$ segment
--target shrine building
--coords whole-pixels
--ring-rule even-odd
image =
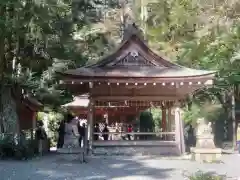
[[[75,105],[65,105],[80,116],[86,116],[88,124],[88,131],[89,145],[90,149],[107,146],[116,146],[120,147],[125,146],[140,146],[149,147],[154,146],[159,147],[159,153],[163,153],[181,154],[185,152],[185,148],[183,130],[184,124],[181,115],[181,107],[188,95],[201,88],[212,85],[215,74],[211,71],[193,69],[181,66],[172,62],[163,56],[159,56],[150,49],[142,38],[140,32],[136,26],[133,24],[128,26],[128,34],[124,38],[118,49],[113,53],[95,64],[60,72],[61,78],[61,84],[70,89],[76,96],[75,100]],[[156,126],[153,128],[142,128],[136,127],[130,133],[123,130],[122,124],[126,123],[135,126],[135,122],[141,112],[152,107],[157,108],[161,108],[161,122],[158,132]],[[110,130],[108,134],[112,137],[106,141],[94,140],[94,135],[99,135],[102,133],[94,132],[94,125],[99,122],[108,123]],[[129,134],[133,137],[126,140],[122,137]],[[129,122],[127,116],[132,116],[132,120]],[[122,128],[116,130],[120,123]],[[113,131],[113,125],[117,126]]]

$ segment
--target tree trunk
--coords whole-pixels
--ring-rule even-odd
[[[235,107],[235,99],[234,92],[234,88],[232,88],[231,93],[231,117],[232,121],[233,135],[233,146],[234,150],[236,148],[237,134],[236,118]]]
[[[2,86],[1,88],[0,105],[0,118],[1,132],[9,134],[14,135],[18,134],[19,130],[19,127],[17,109],[15,99],[13,98],[12,93],[11,87]]]

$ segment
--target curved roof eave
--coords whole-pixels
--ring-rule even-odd
[[[81,79],[98,78],[106,78],[104,79],[111,78],[124,78],[122,79],[129,78],[165,78],[163,79],[172,78],[188,78],[195,77],[193,78],[199,77],[212,76],[213,79],[217,71],[195,70],[197,69],[183,68],[176,68],[178,69],[167,68],[163,69],[159,68],[153,68],[149,67],[150,68],[147,68],[148,72],[141,72],[141,69],[138,68],[134,70],[128,69],[111,69],[101,69],[97,69],[96,71],[88,69],[82,68],[69,70],[65,72],[59,72],[61,75],[66,77],[67,78],[73,78],[73,79],[77,78]]]

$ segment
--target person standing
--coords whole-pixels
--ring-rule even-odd
[[[65,124],[65,128],[64,143],[63,148],[74,148],[78,146],[79,134],[77,125],[71,114],[68,114],[67,119]]]
[[[188,138],[188,143],[189,147],[193,147],[195,143],[194,142],[194,129],[192,125],[190,123],[189,128],[187,133],[188,137],[187,140]]]
[[[128,140],[131,140],[131,134],[133,130],[132,125],[129,125],[127,129],[128,134],[127,135]]]
[[[47,138],[47,135],[45,129],[43,127],[44,125],[43,120],[42,122],[41,120],[37,122],[37,127],[35,137],[36,135],[36,139],[38,143],[38,152],[41,157],[43,154],[44,140],[48,139]]]
[[[105,141],[108,140],[109,136],[108,132],[109,134],[109,131],[108,126],[106,122],[104,128],[102,132],[103,134],[103,138]]]
[[[63,121],[65,120],[61,121],[58,129],[58,137],[57,148],[62,148],[64,143],[65,128],[65,121]]]
[[[99,125],[97,122],[94,127],[94,133],[99,133],[100,132]],[[94,134],[94,141],[100,140],[99,139],[99,134]]]
[[[84,142],[85,144],[85,136],[86,126],[84,122],[81,126],[79,121],[78,127],[78,131],[80,136],[79,137],[79,146],[81,147],[85,145]]]

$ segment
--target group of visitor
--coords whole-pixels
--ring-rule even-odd
[[[67,118],[64,120],[60,122],[59,127],[57,131],[58,131],[58,137],[57,148],[63,148],[64,142],[66,138],[65,138],[68,134],[69,132],[71,133],[70,135],[71,137],[74,133],[72,129],[70,131],[67,129],[68,125],[70,125],[71,128],[72,126],[70,124],[72,123],[77,125],[78,137],[78,139],[79,147],[83,147],[85,142],[86,123],[81,123],[81,120],[76,117],[74,117],[70,114],[68,114]]]
[[[110,132],[108,125],[107,123],[104,123],[103,129],[101,130],[98,123],[97,122],[94,126],[94,138],[95,142],[97,140],[103,140],[108,141],[106,140],[112,139],[112,137],[109,132]],[[133,128],[132,125],[128,125],[124,126],[125,128],[122,127],[120,129],[122,130],[119,130],[119,128],[117,125],[114,129],[116,130],[111,131],[111,132],[115,132],[117,135],[121,134],[121,139],[124,140],[132,140],[132,136],[131,133],[133,132]]]

